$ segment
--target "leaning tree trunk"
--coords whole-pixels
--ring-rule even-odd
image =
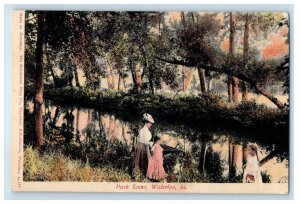
[[[256,90],[267,98],[271,101],[280,109],[284,108],[286,106],[281,102],[269,92],[264,88],[261,88],[258,84],[257,82],[254,86],[255,86]]]
[[[272,159],[276,156],[277,156],[278,152],[276,150],[272,150],[274,151],[271,151],[271,153],[269,153],[266,157],[259,161],[259,166],[262,166],[263,165]]]
[[[35,60],[36,64],[35,69],[36,69],[35,82],[35,97],[34,101],[35,117],[35,129],[37,137],[37,145],[38,147],[42,145],[43,143],[43,118],[42,114],[43,94],[43,42],[45,18],[45,13],[40,11],[38,14],[37,18],[38,23],[37,32],[37,37],[35,55]]]
[[[228,97],[232,97],[232,101],[236,103],[237,102],[238,102],[239,89],[238,84],[239,86],[239,79],[235,77],[233,77],[229,75],[228,78]],[[234,56],[235,52],[235,44],[236,46],[235,39],[236,28],[235,16],[230,11],[230,34],[229,51],[231,56]],[[237,67],[233,67],[230,69],[237,69]],[[229,102],[231,102],[231,98],[229,98]],[[235,71],[237,70],[232,70]]]
[[[248,63],[249,55],[249,17],[247,12],[246,17],[246,19],[244,33],[244,45],[243,56],[244,66]],[[249,84],[247,82],[243,81],[242,86],[242,100],[243,102],[247,102],[249,99],[248,93],[249,89]]]
[[[250,84],[254,87],[255,87],[258,92],[263,95],[271,101],[280,109],[284,108],[286,106],[282,103],[275,97],[269,92],[267,90],[260,87],[256,80],[249,77],[238,71],[239,72],[233,73],[232,74],[232,75]],[[165,62],[173,64],[186,66],[192,68],[196,66],[198,66],[197,65],[180,61],[176,60],[172,60],[164,59],[160,57],[156,56],[155,58]],[[227,74],[227,75],[231,74],[231,71],[225,68],[222,68],[205,65],[202,65],[203,69],[216,72],[218,73]]]

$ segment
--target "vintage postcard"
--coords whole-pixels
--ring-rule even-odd
[[[150,12],[116,11],[26,11],[12,12],[13,65],[12,69],[11,184],[11,191],[39,191],[110,192],[126,193],[130,192],[153,193],[217,193],[288,194],[289,188],[289,14],[284,12],[224,12],[154,11]]]

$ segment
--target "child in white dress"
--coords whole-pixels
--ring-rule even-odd
[[[243,183],[262,183],[262,179],[261,172],[259,166],[259,162],[257,158],[257,147],[254,145],[249,145],[247,148],[248,154],[246,166],[244,172],[243,179]]]

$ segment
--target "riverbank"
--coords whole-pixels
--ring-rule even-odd
[[[46,88],[44,91],[44,98],[49,99],[58,103],[82,106],[101,110],[114,112],[120,114],[124,117],[129,116],[138,118],[142,113],[147,112],[151,113],[155,118],[168,121],[174,123],[186,123],[190,126],[210,129],[223,128],[233,130],[254,130],[259,132],[260,129],[268,129],[270,134],[280,132],[285,134],[288,133],[288,110],[283,110],[268,108],[262,105],[258,105],[253,102],[237,105],[233,104],[229,104],[220,96],[216,94],[208,94],[204,96],[179,95],[171,96],[160,94],[144,94],[128,93],[117,91],[106,90],[102,91],[94,91],[86,90],[74,87],[67,87],[63,88]],[[33,96],[34,91],[33,87],[27,87],[25,96]]]
[[[152,182],[137,172],[133,173],[132,171],[119,169],[106,166],[98,166],[91,163],[85,163],[78,159],[74,160],[58,150],[52,149],[52,151],[42,151],[38,149],[35,149],[30,146],[26,146],[24,150],[24,172],[23,170],[24,181],[48,181],[89,182]],[[169,174],[165,181],[172,182],[210,182],[209,178],[205,177],[197,172],[196,168],[187,168],[179,175]],[[218,178],[219,182],[224,180],[224,178]]]

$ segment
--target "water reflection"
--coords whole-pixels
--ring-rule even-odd
[[[167,180],[171,182],[242,182],[243,166],[245,163],[246,154],[245,147],[250,142],[256,142],[259,148],[258,155],[258,159],[262,164],[261,168],[264,182],[288,182],[288,160],[276,158],[278,154],[273,154],[274,150],[270,149],[271,144],[262,143],[228,133],[219,131],[208,131],[202,132],[188,128],[183,125],[180,126],[157,122],[153,130],[153,134],[161,134],[166,145],[180,149],[184,152],[177,154],[168,154],[164,156],[164,163],[165,169],[168,175]],[[79,159],[91,165],[108,166],[125,170],[131,172],[133,168],[133,161],[136,138],[139,129],[142,125],[140,121],[128,121],[111,114],[104,113],[97,110],[78,107],[55,105],[50,101],[46,101],[43,109],[44,119],[45,139],[49,145],[64,145],[59,147],[64,148],[67,155],[75,159]],[[29,114],[33,114],[33,103],[29,100],[26,104],[27,109],[25,118],[30,118]],[[31,143],[27,131],[25,134],[25,144]]]

